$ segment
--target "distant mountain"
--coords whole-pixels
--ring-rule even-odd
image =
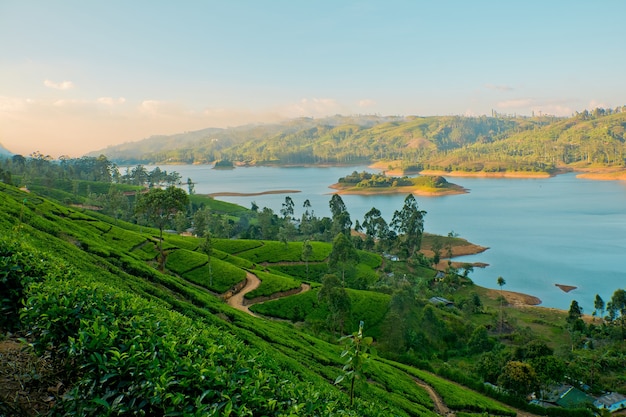
[[[15,155],[7,149],[1,144],[0,145],[0,157],[5,157]]]
[[[129,142],[122,144],[108,147],[104,149],[91,152],[85,155],[96,157],[102,154],[106,155],[109,159],[129,161],[136,160],[144,160],[144,156],[153,152],[156,150],[161,151],[169,151],[183,147],[197,141],[208,138],[224,130],[217,128],[208,128],[200,130],[171,135],[157,135],[134,142]]]
[[[98,156],[103,154],[117,163],[163,163],[172,162],[195,163],[206,163],[222,158],[221,152],[227,149],[234,148],[251,141],[270,140],[275,137],[294,134],[321,126],[335,127],[348,124],[366,128],[385,122],[405,120],[403,117],[360,116],[348,117],[338,115],[321,119],[305,118],[292,119],[282,123],[268,124],[252,124],[224,129],[218,128],[211,128],[171,135],[157,135],[135,142],[131,142],[108,147],[104,149],[88,153],[87,156]]]
[[[585,111],[568,118],[544,117],[489,117],[437,116],[425,117],[337,116],[320,119],[302,118],[276,124],[249,125],[225,129],[208,129],[167,136],[155,136],[138,142],[115,146],[90,154],[94,156],[101,154],[118,163],[192,163],[201,164],[223,159],[253,165],[354,164],[400,160],[404,166],[425,169],[494,172],[515,171],[552,172],[561,167],[580,167],[591,165],[620,167],[626,159],[626,106],[614,109],[596,109],[591,112]]]

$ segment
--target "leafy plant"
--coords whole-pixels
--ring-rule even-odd
[[[370,347],[373,341],[373,337],[363,337],[363,320],[359,325],[359,330],[351,335],[342,337],[340,341],[346,343],[346,349],[341,353],[341,357],[346,359],[346,363],[342,369],[344,373],[338,376],[335,381],[335,385],[340,383],[347,378],[350,382],[349,393],[350,401],[350,405],[353,406],[354,402],[355,383],[357,378],[362,377],[363,368],[369,357]]]

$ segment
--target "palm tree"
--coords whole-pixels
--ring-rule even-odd
[[[500,332],[502,332],[503,326],[503,303],[504,299],[502,291],[502,287],[507,284],[506,283],[505,279],[503,277],[499,276],[497,279],[497,283],[500,288]]]

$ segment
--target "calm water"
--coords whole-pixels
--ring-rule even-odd
[[[424,225],[427,232],[443,234],[453,231],[469,241],[491,248],[482,254],[457,259],[469,262],[485,262],[491,266],[483,269],[478,268],[469,276],[479,285],[497,289],[496,278],[501,275],[506,281],[504,289],[528,293],[540,297],[544,306],[568,309],[572,299],[577,300],[587,314],[592,312],[595,293],[608,301],[615,289],[626,287],[626,273],[623,263],[626,252],[626,183],[577,179],[573,173],[544,179],[448,178],[452,182],[469,189],[469,194],[437,197],[417,197],[420,208],[427,211]],[[244,193],[288,189],[302,191],[297,193],[248,197],[220,197],[219,199],[249,207],[254,200],[260,207],[269,207],[278,213],[287,194],[295,201],[297,217],[301,214],[304,200],[309,199],[317,216],[329,215],[328,203],[332,190],[327,186],[354,170],[361,171],[367,167],[292,168],[250,167],[226,171],[214,170],[206,166],[165,166],[161,169],[178,171],[185,181],[190,176],[196,183],[196,193],[209,193],[227,191]],[[394,211],[401,208],[406,195],[357,196],[342,196],[353,221],[362,221],[363,215],[372,207],[378,208],[389,222]],[[556,283],[577,286],[576,290],[566,294],[556,287]]]

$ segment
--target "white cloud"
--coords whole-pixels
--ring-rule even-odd
[[[47,79],[43,82],[46,87],[60,90],[66,90],[74,88],[74,84],[70,81],[55,82]]]
[[[27,105],[30,100],[17,98],[12,97],[0,96],[0,112],[6,112],[6,113],[22,111],[26,108]]]
[[[370,99],[360,99],[358,103],[358,107],[363,108],[372,107],[376,105],[376,103],[374,100]]]
[[[111,97],[101,97],[96,100],[98,103],[106,105],[111,106],[118,104],[123,104],[127,101],[124,97],[120,97],[116,99]]]

